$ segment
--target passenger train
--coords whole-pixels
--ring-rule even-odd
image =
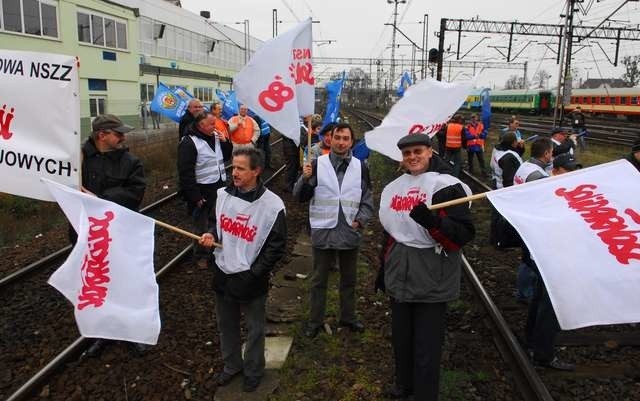
[[[583,112],[596,116],[602,116],[607,115],[636,120],[640,119],[640,88],[602,88],[592,89],[572,89],[570,103],[564,106],[565,112],[570,112],[580,105]],[[491,90],[489,95],[493,111],[516,112],[534,114],[552,114],[555,101],[555,93],[548,90]],[[462,109],[477,110],[481,109],[480,89],[474,89],[463,104]]]

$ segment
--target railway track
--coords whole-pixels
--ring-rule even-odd
[[[587,120],[587,127],[589,134],[586,138],[588,142],[592,142],[610,145],[631,146],[634,140],[640,137],[640,128],[635,124],[610,120],[594,120]],[[551,132],[554,118],[545,116],[537,116],[519,115],[520,121],[520,126],[523,132],[528,133],[549,135]],[[494,127],[506,127],[511,116],[511,114],[493,114],[492,121]]]

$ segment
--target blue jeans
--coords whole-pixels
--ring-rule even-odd
[[[521,262],[518,267],[517,271],[516,290],[516,298],[520,300],[525,300],[529,299],[533,296],[537,281],[537,277],[534,271],[525,263]]]

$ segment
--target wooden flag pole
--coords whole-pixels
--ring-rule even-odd
[[[168,229],[196,240],[200,240],[201,236],[196,235],[187,231],[181,229],[158,220],[154,220],[155,224]],[[213,246],[216,247],[222,248],[222,245],[218,243],[214,242]]]
[[[428,208],[431,210],[435,210],[464,203],[469,202],[475,200],[486,198],[487,191],[484,193],[476,194],[461,198],[459,198],[449,201],[433,205]]]
[[[308,122],[308,129],[307,148],[307,163],[310,164],[311,164],[311,154],[310,156],[311,148],[311,137],[312,133],[311,128],[311,123],[313,119],[313,118],[311,115]]]

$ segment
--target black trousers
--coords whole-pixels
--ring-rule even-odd
[[[529,306],[527,319],[525,329],[526,340],[529,346],[533,347],[534,359],[541,362],[550,362],[554,357],[554,346],[556,337],[560,330],[559,324],[545,285],[538,269],[534,262],[532,261],[528,264],[537,276],[536,287]]]
[[[271,168],[271,148],[269,140],[270,140],[270,134],[265,134],[267,135],[260,135],[257,142],[257,148],[263,150],[265,156],[264,165],[265,169],[267,168]]]
[[[284,160],[286,164],[286,173],[285,178],[286,182],[287,190],[291,191],[297,179],[300,169],[301,171],[300,160],[300,155],[298,146],[296,146],[294,141],[288,138],[283,137],[283,152]]]
[[[392,339],[395,362],[395,379],[397,387],[413,391],[415,401],[438,401],[440,368],[445,329],[446,303],[402,303],[392,300],[391,304],[392,312]]]

